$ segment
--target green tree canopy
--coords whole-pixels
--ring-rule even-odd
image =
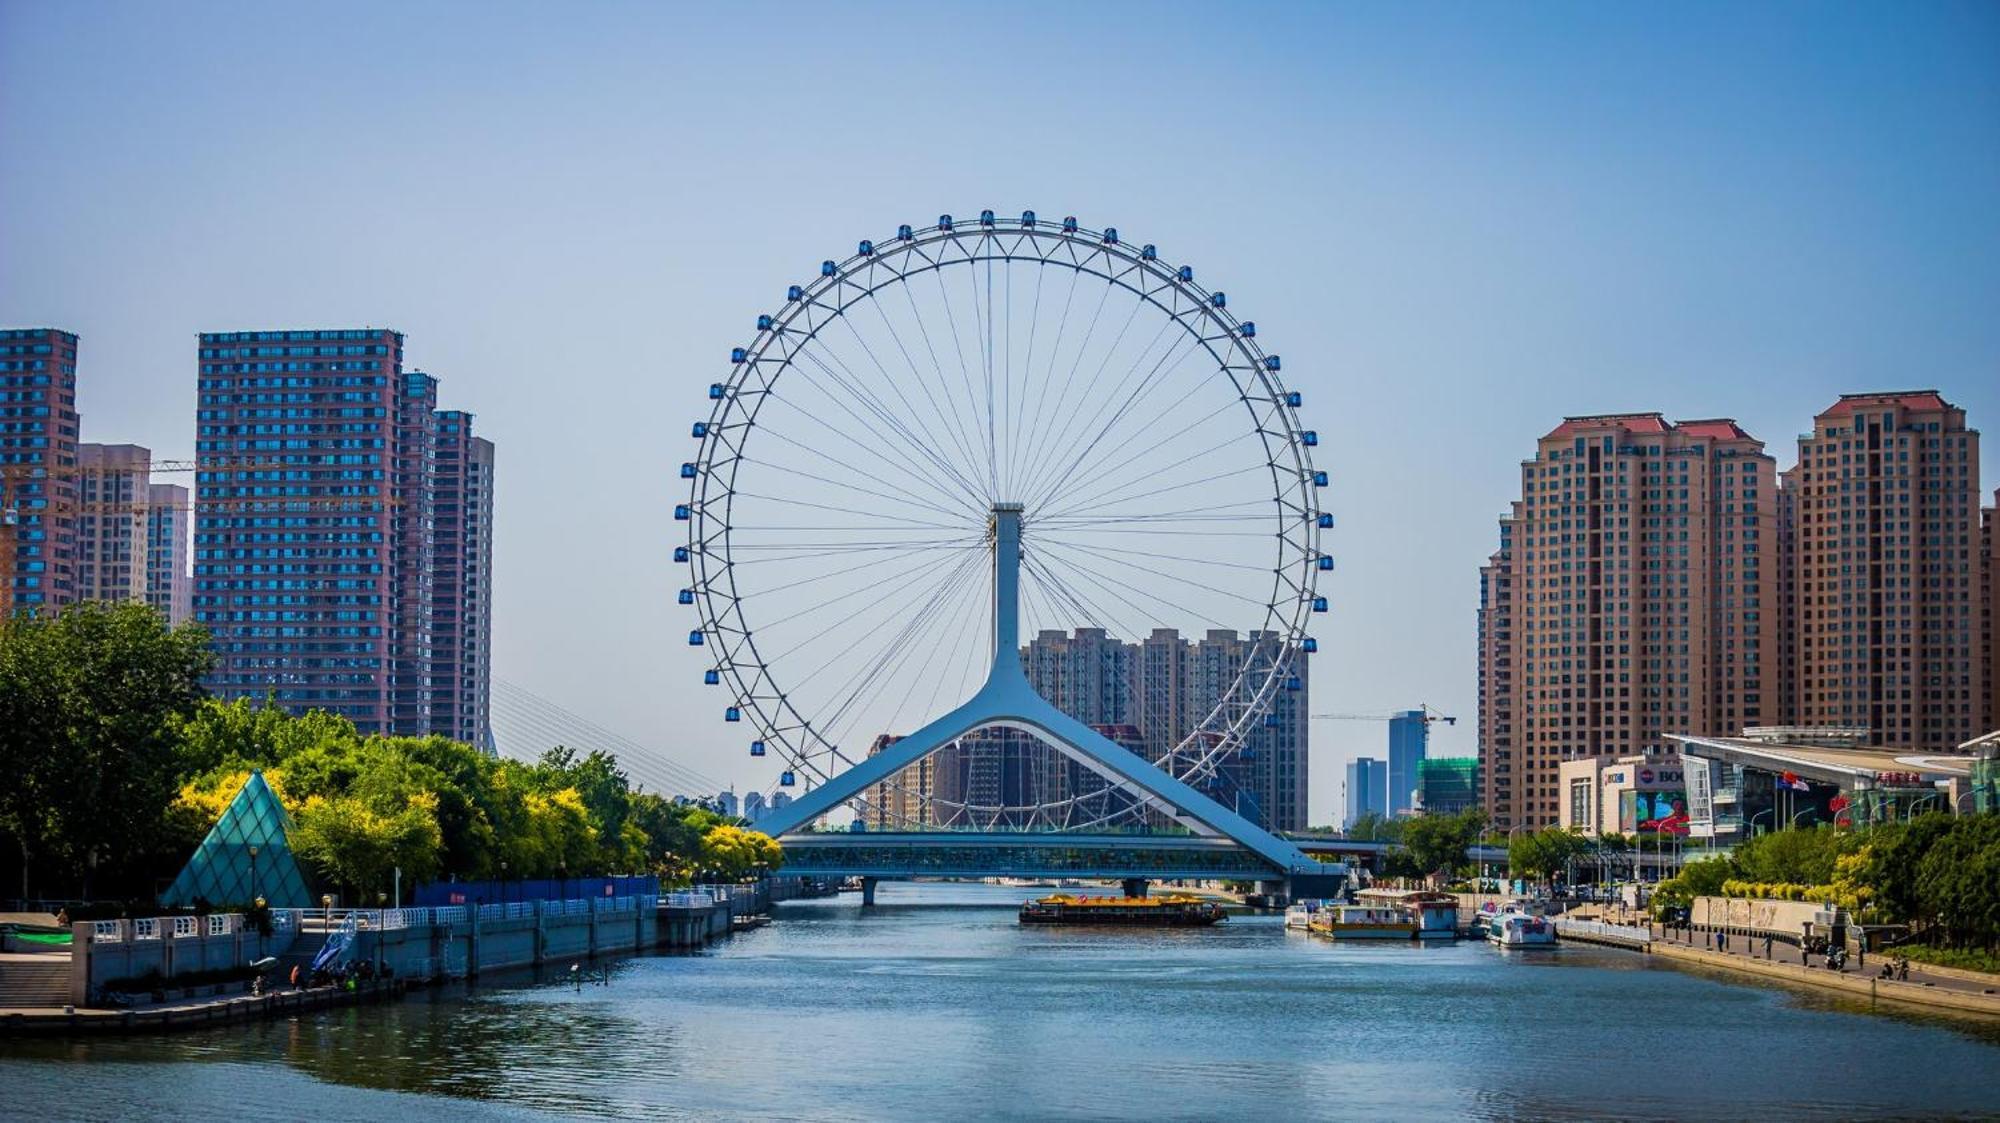
[[[73,604],[56,616],[14,616],[0,623],[0,756],[8,775],[0,787],[0,828],[20,842],[24,872],[32,863],[66,886],[93,891],[96,871],[141,877],[165,843],[164,812],[179,790],[178,729],[204,696],[201,681],[212,663],[204,631],[192,625],[170,630],[161,615],[143,604]]]

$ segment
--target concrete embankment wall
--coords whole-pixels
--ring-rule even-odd
[[[1651,953],[1679,961],[1805,984],[1862,998],[1948,1008],[1967,1012],[2000,1015],[2000,994],[1975,993],[1837,972],[1714,952],[1657,941],[1651,947]]]
[[[421,923],[386,929],[362,929],[358,934],[353,956],[412,979],[478,975],[485,971],[634,951],[655,946],[661,915],[649,897],[603,900],[519,902],[498,909],[428,910]]]
[[[291,954],[301,937],[295,928],[279,927],[269,937],[242,923],[239,917],[184,917],[100,922],[82,921],[72,925],[70,1002],[84,1006],[93,990],[112,980],[134,978],[156,972],[166,980],[200,971],[234,968],[262,958]]]

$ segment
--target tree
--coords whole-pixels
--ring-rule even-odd
[[[720,824],[709,829],[703,837],[701,848],[701,867],[728,881],[741,880],[753,874],[776,868],[782,862],[782,850],[770,836],[729,824]]]
[[[1589,850],[1589,841],[1578,832],[1559,829],[1547,829],[1539,832],[1515,835],[1511,838],[1508,848],[1509,867],[1511,871],[1544,880],[1565,869],[1571,859]]]
[[[0,785],[0,830],[15,837],[22,850],[24,895],[33,863],[88,895],[99,863],[112,863],[127,879],[144,884],[165,841],[165,812],[179,791],[177,728],[203,697],[201,680],[212,664],[205,633],[193,624],[170,630],[159,613],[145,605],[84,603],[67,607],[59,616],[16,616],[0,624],[0,760],[6,761],[7,781]]]
[[[312,796],[296,811],[297,829],[291,840],[295,854],[337,884],[349,890],[355,903],[366,904],[389,888],[395,870],[400,869],[405,880],[415,883],[435,878],[441,839],[435,817],[436,796],[423,792],[410,798],[401,810],[393,814],[379,813],[359,798]]]
[[[1483,810],[1469,809],[1454,815],[1422,816],[1411,819],[1402,825],[1402,842],[1420,876],[1450,875],[1466,863],[1467,849],[1477,841],[1488,819]]]
[[[1395,842],[1401,838],[1404,827],[1403,821],[1386,817],[1375,811],[1369,811],[1360,816],[1345,831],[1346,837],[1351,839]]]

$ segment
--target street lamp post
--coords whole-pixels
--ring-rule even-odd
[[[1775,817],[1776,807],[1774,802],[1773,807],[1764,810],[1752,815],[1746,824],[1746,829],[1748,833],[1747,837],[1754,837],[1754,826],[1757,819],[1763,815],[1770,814],[1774,816],[1773,822],[1775,828]]]
[[[251,896],[253,900],[260,896],[258,890],[257,861],[259,847],[253,844],[248,847],[248,854],[250,862],[250,884]]]

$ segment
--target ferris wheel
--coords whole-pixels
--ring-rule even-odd
[[[1299,422],[1300,393],[1284,388],[1280,357],[1262,350],[1255,323],[1235,317],[1225,294],[1113,229],[982,211],[976,219],[903,227],[794,285],[730,355],[726,376],[708,387],[709,415],[692,426],[699,451],[679,468],[690,494],[674,511],[688,530],[675,558],[690,568],[678,600],[698,613],[687,642],[706,650],[718,717],[741,728],[748,753],[771,759],[776,786],[817,788],[978,693],[992,669],[1014,662],[1016,631],[1066,653],[1036,677],[1049,701],[1195,788],[1217,784],[1284,690],[1301,687],[1293,652],[1317,650],[1306,625],[1328,606],[1315,581],[1333,566],[1320,541],[1333,520],[1317,499],[1328,478],[1311,463],[1318,436]],[[1084,827],[1145,813],[1118,784],[930,785],[894,805],[928,825]],[[1204,682],[1179,684],[1143,714],[1104,684],[1133,670],[1107,664],[1116,641],[1198,639],[1215,632],[1244,637],[1233,658],[1203,662]],[[1020,580],[996,568],[996,542],[1015,534]],[[868,789],[877,815],[898,778]]]

